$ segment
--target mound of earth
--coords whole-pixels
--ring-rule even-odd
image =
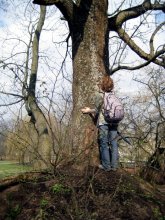
[[[102,171],[95,167],[87,167],[83,172],[68,166],[57,169],[53,175],[47,172],[43,173],[27,173],[11,179],[5,179],[0,182],[0,219],[5,220],[15,219],[20,220],[92,220],[118,220],[122,219],[129,220],[161,220],[165,219],[165,195],[163,191],[158,190],[150,184],[137,177],[136,177],[121,169],[116,172],[112,171],[108,172]]]

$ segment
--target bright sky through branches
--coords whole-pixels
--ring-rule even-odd
[[[51,94],[53,90],[54,82],[59,81],[56,85],[56,92],[59,93],[69,87],[69,91],[71,91],[71,87],[68,81],[72,80],[72,69],[70,56],[68,56],[67,61],[61,70],[62,62],[65,56],[66,50],[66,40],[68,33],[67,25],[65,21],[60,19],[62,16],[54,6],[47,8],[47,17],[41,36],[41,38],[39,68],[38,83],[38,97],[47,94]],[[27,0],[13,0],[11,5],[9,2],[6,12],[0,8],[0,45],[1,49],[0,54],[0,60],[7,59],[5,62],[16,62],[20,65],[24,65],[26,46],[29,40],[29,31],[31,30],[38,16],[39,6],[27,4]],[[129,34],[134,34],[133,37],[138,43],[141,46],[147,51],[148,47],[148,41],[151,35],[150,28],[155,25],[155,22],[160,22],[164,21],[164,15],[160,14],[160,12],[156,12],[153,16],[143,16],[142,20],[139,18],[127,22],[126,27]],[[137,71],[120,71],[113,76],[118,88],[120,88],[120,92],[126,94],[135,93],[139,91],[138,84],[132,80],[133,77],[142,74],[143,70]],[[134,6],[143,2],[138,0],[125,0],[121,8],[118,8],[122,1],[110,0],[109,5],[108,14],[113,14],[118,9],[125,9],[129,7],[133,1]],[[125,52],[116,56],[121,56],[121,61],[125,64],[135,62],[136,64],[143,62],[130,50],[125,50]],[[1,87],[10,91],[14,81],[16,83],[14,76],[5,69],[4,74],[1,78]],[[154,43],[156,49],[160,44],[164,44],[164,29],[162,28],[160,32],[156,35]],[[111,49],[110,54],[110,64],[112,64],[114,55],[112,56],[113,52],[116,53],[116,47],[111,45],[115,45],[110,38]],[[135,28],[141,23],[145,24],[134,33]],[[15,92],[21,91],[19,84],[15,87],[14,85]],[[126,49],[129,49],[127,45]],[[7,58],[11,56],[9,60]]]

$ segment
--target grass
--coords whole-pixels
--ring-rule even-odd
[[[31,170],[31,167],[26,165],[21,165],[17,162],[9,161],[0,161],[0,179],[2,179],[6,177],[11,176],[17,175],[21,173],[26,172]]]

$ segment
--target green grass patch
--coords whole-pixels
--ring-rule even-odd
[[[0,179],[2,179],[6,177],[11,176],[18,175],[18,174],[32,170],[33,169],[29,166],[25,165],[21,165],[17,162],[9,161],[0,161]]]

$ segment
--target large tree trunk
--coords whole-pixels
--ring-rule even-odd
[[[72,40],[73,64],[73,131],[73,148],[86,157],[91,159],[92,152],[92,148],[96,153],[98,150],[96,147],[96,135],[97,133],[95,125],[90,117],[81,113],[81,108],[87,106],[93,107],[93,97],[97,94],[98,90],[98,82],[100,77],[104,74],[108,74],[109,67],[108,54],[108,30],[107,9],[108,5],[106,0],[99,1],[98,0],[86,1],[81,4],[79,10],[75,11],[79,14],[75,15],[75,20],[73,20],[73,24],[70,25]],[[84,3],[86,7],[82,4]],[[91,161],[93,164],[93,159]]]

